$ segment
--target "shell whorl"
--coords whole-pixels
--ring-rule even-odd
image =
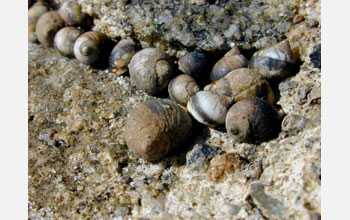
[[[101,33],[97,32],[90,31],[83,34],[77,39],[74,45],[74,54],[77,59],[81,62],[87,64],[92,64],[99,59],[104,41],[107,39],[105,35]]]

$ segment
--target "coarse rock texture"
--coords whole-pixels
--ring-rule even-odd
[[[158,161],[150,162],[138,158],[129,151],[123,136],[123,131],[128,114],[135,105],[153,97],[137,89],[128,76],[117,76],[106,69],[96,69],[80,63],[75,59],[64,58],[56,50],[37,44],[28,43],[28,80],[29,89],[28,118],[28,190],[29,198],[28,211],[29,219],[236,219],[321,219],[321,79],[320,60],[321,50],[320,1],[315,0],[297,1],[193,1],[163,1],[158,5],[153,1],[106,1],[78,0],[85,12],[93,16],[95,25],[93,29],[114,38],[130,36],[141,43],[143,47],[153,45],[172,55],[178,57],[188,50],[197,49],[206,53],[215,51],[221,56],[228,50],[232,42],[238,45],[243,54],[251,55],[255,50],[287,38],[300,63],[293,73],[281,80],[269,82],[276,93],[278,110],[285,113],[281,131],[278,137],[258,145],[233,142],[232,138],[225,132],[195,124],[192,138],[178,150]],[[54,0],[52,8],[65,1]],[[223,165],[218,158],[227,158]],[[213,60],[217,61],[220,57],[215,56]]]

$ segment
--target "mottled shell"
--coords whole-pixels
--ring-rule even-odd
[[[113,49],[110,55],[109,60],[109,69],[114,73],[118,75],[120,75],[128,71],[128,65],[136,52],[136,45],[134,41],[132,40],[126,39],[122,39]]]
[[[124,136],[129,149],[137,156],[149,160],[156,160],[161,158],[175,148],[181,146],[191,134],[192,128],[192,121],[188,114],[179,106],[173,101],[164,99],[158,100],[149,100],[137,105],[130,113],[125,125]]]
[[[190,99],[187,104],[187,108],[189,113],[199,122],[210,127],[215,127],[223,123],[224,125],[227,112],[230,106],[229,102],[228,102],[224,96],[221,96],[211,91],[200,91],[193,95]]]
[[[81,31],[74,27],[65,27],[56,33],[54,40],[54,46],[62,55],[67,56],[74,56],[74,44],[77,39],[82,33]]]
[[[37,41],[37,37],[35,31],[35,27],[38,20],[41,15],[48,11],[47,7],[41,2],[36,2],[28,11],[28,41],[31,42],[35,42]]]
[[[249,68],[256,69],[265,77],[269,79],[274,78],[281,78],[289,74],[291,69],[295,62],[295,59],[291,50],[290,45],[288,40],[284,40],[284,41],[267,48],[257,51],[253,56],[249,63]]]
[[[186,105],[188,101],[194,94],[200,90],[200,88],[197,84],[196,81],[189,75],[183,74],[176,77],[172,80],[170,82],[168,87],[168,91],[171,98],[172,99],[178,103],[184,106],[186,106]]]
[[[92,64],[96,62],[100,57],[102,53],[103,46],[107,38],[104,34],[97,32],[91,31],[83,34],[75,41],[74,48],[74,54],[77,59],[81,62],[85,64]]]
[[[232,71],[240,68],[244,68],[247,67],[248,63],[247,59],[242,55],[237,47],[234,47],[223,56],[214,66],[211,72],[210,77],[210,81],[214,81],[218,80],[222,78]]]
[[[280,130],[281,124],[280,116],[274,106],[268,102],[263,99],[254,97],[254,98],[245,99],[238,102],[233,105],[228,112],[225,121],[227,132],[234,137],[237,141],[241,142],[245,142],[258,143],[268,140],[276,136]]]
[[[274,94],[269,84],[258,72],[258,71],[245,68],[240,68],[242,69],[233,70],[223,78],[205,87],[205,90],[210,90],[215,92],[220,95],[224,95],[231,98],[230,101],[231,104],[240,100],[252,97],[259,97],[267,99],[269,102],[274,103],[275,99]]]
[[[81,25],[84,21],[86,14],[82,12],[81,6],[75,1],[67,1],[63,3],[59,9],[58,12],[67,25]]]
[[[128,66],[130,75],[132,80],[135,84],[137,88],[142,90],[151,95],[157,94],[166,88],[173,74],[172,60],[169,56],[160,50],[155,48],[145,48],[134,55],[131,60]]]
[[[47,11],[49,12],[45,12],[42,16],[41,15],[36,25],[35,31],[39,42],[44,45],[47,46],[52,46],[53,44],[54,37],[57,31],[63,27],[64,26],[64,22],[57,12],[58,11]]]
[[[198,80],[204,69],[207,61],[204,54],[197,52],[190,52],[181,57],[178,62],[179,70],[180,70],[184,73],[190,75],[194,78]]]

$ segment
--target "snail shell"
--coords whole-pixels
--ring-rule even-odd
[[[281,126],[281,122],[280,117],[277,111],[273,105],[266,101],[260,98],[255,97],[253,98],[245,99],[238,102],[233,105],[230,109],[227,114],[225,123],[227,131],[231,135],[237,140],[241,142],[247,141],[245,142],[259,143],[268,140],[276,135],[279,131]]]
[[[134,41],[126,39],[122,39],[113,49],[110,55],[109,60],[109,67],[112,72],[118,75],[120,75],[128,71],[128,64],[129,64],[132,57],[133,57],[136,52],[136,45]]]
[[[214,66],[211,72],[210,77],[210,81],[214,81],[218,80],[222,78],[233,70],[247,67],[248,63],[247,59],[242,55],[237,47],[234,47],[223,56]]]
[[[192,129],[192,121],[188,114],[179,106],[173,101],[164,99],[158,100],[149,100],[137,105],[130,113],[125,125],[124,135],[129,149],[137,156],[149,160],[155,160],[159,159],[175,148],[179,146],[186,141],[186,139],[190,136]]]
[[[155,48],[145,48],[134,55],[131,60],[129,65],[128,65],[131,78],[134,83],[135,83],[137,88],[142,90],[151,95],[157,94],[166,88],[173,73],[172,61],[169,56],[160,50]]]
[[[59,15],[60,15],[67,25],[82,25],[86,16],[86,14],[82,12],[82,9],[80,5],[75,1],[65,1],[61,6],[58,11]]]
[[[74,49],[74,44],[77,39],[82,33],[81,31],[74,27],[65,27],[56,33],[54,40],[54,46],[62,55],[67,56],[74,56],[74,52],[73,47]]]
[[[190,75],[194,78],[198,80],[205,67],[206,61],[205,55],[201,53],[197,52],[190,52],[181,57],[178,62],[179,70],[180,70],[184,73]]]
[[[40,43],[46,46],[52,46],[53,42],[56,32],[64,26],[64,22],[57,12],[58,11],[48,11],[41,15],[36,25],[35,31],[38,39]]]
[[[285,76],[290,73],[291,68],[295,62],[295,59],[291,50],[290,45],[288,40],[284,40],[284,41],[267,48],[255,52],[252,58],[249,63],[249,68],[256,69],[265,77],[269,79],[274,78],[281,78]]]
[[[230,104],[224,96],[221,96],[211,91],[200,91],[193,95],[190,99],[187,104],[188,111],[197,121],[210,127],[214,127],[223,123],[224,125],[227,112],[230,106]]]
[[[48,8],[41,2],[36,2],[28,11],[28,38],[29,42],[35,42],[37,41],[37,37],[35,31],[35,27],[38,20],[41,15],[48,11]]]
[[[77,59],[81,62],[85,64],[92,64],[96,62],[100,57],[102,53],[102,50],[107,40],[107,36],[103,34],[98,32],[91,31],[83,34],[75,41],[74,48],[74,54]]]
[[[240,100],[252,97],[261,97],[266,98],[269,102],[274,103],[275,99],[274,94],[269,84],[258,72],[258,71],[245,68],[240,68],[242,69],[233,70],[223,78],[219,80],[214,82],[208,86],[203,89],[213,91],[220,95],[224,95],[225,96],[230,97],[230,103],[232,104]]]
[[[193,95],[200,90],[200,88],[197,84],[196,81],[189,75],[183,74],[178,76],[171,80],[168,87],[168,91],[171,98],[172,99],[178,103],[184,106],[186,106],[186,105],[188,101],[191,97]]]

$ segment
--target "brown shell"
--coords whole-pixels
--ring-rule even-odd
[[[171,98],[172,99],[178,103],[184,106],[186,106],[186,105],[188,101],[194,94],[200,90],[200,88],[195,81],[190,75],[182,74],[170,81],[168,88],[168,92]]]
[[[122,39],[113,49],[110,55],[109,60],[109,69],[114,73],[117,75],[121,75],[126,72],[128,71],[128,65],[136,52],[136,45],[134,41],[130,39]]]
[[[206,64],[206,58],[204,54],[197,52],[190,52],[181,57],[178,62],[179,70],[180,70],[184,73],[190,75],[195,79],[198,80],[200,79],[200,75],[203,74],[204,69]]]
[[[64,22],[57,12],[58,11],[47,11],[49,12],[45,12],[42,16],[41,15],[36,25],[35,31],[38,39],[40,43],[46,46],[52,46],[53,42],[56,32],[64,26]]]

